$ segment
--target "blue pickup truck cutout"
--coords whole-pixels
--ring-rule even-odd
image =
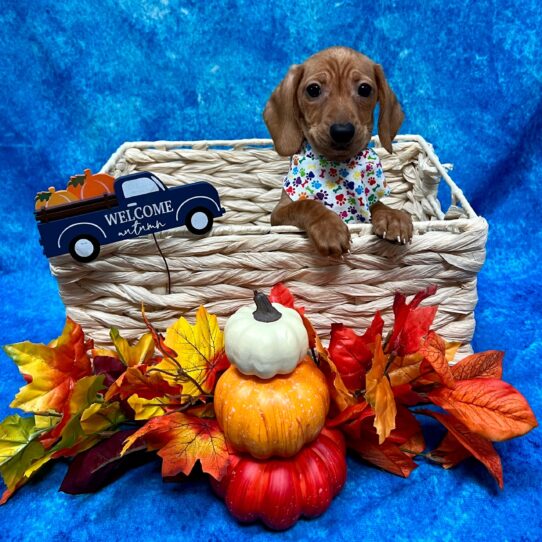
[[[168,189],[157,176],[148,172],[139,172],[117,178],[114,183],[114,193],[36,211],[35,213],[42,246],[47,257],[52,257],[68,253],[78,262],[90,262],[98,256],[101,246],[116,242],[182,226],[186,226],[190,232],[200,235],[207,233],[212,227],[214,218],[222,216],[225,211],[221,206],[217,190],[208,182],[197,182]]]

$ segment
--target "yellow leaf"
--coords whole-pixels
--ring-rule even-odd
[[[135,394],[129,397],[128,402],[130,406],[135,412],[135,420],[148,420],[148,419],[161,416],[167,413],[167,407],[173,403],[172,399],[165,397],[160,397],[149,399],[145,399]]]
[[[204,393],[210,393],[213,389],[215,361],[224,348],[223,334],[218,325],[216,315],[210,315],[202,305],[197,311],[195,325],[189,324],[183,316],[166,330],[165,345],[177,353],[177,357],[173,360],[166,357],[155,367],[168,373],[163,377],[169,381],[183,386],[183,393],[192,396],[198,396]],[[179,370],[179,367],[192,379],[185,378]]]
[[[388,377],[384,374],[387,362],[387,358],[382,349],[382,337],[378,335],[375,342],[375,349],[372,366],[366,375],[366,390],[365,397],[368,403],[372,406],[375,413],[374,427],[375,427],[379,436],[379,444],[382,444],[395,427],[395,421],[397,410],[393,392]]]
[[[25,483],[34,471],[30,468],[38,461],[42,460],[47,453],[44,447],[36,438],[43,432],[35,427],[34,417],[22,418],[18,415],[11,415],[0,424],[0,473],[7,488],[0,501],[0,505],[5,503],[10,496],[21,486]]]
[[[420,374],[420,368],[423,357],[419,352],[401,357],[397,356],[391,364],[388,373],[390,382],[393,387],[408,383],[417,378]]]
[[[81,428],[86,435],[91,435],[115,426],[124,421],[125,417],[120,409],[120,405],[117,401],[112,403],[93,403],[82,412],[80,420]]]
[[[86,346],[81,328],[68,318],[62,335],[48,345],[26,342],[5,346],[6,353],[11,357],[27,380],[28,384],[22,388],[10,405],[12,407],[35,413],[45,413],[50,411],[61,412],[73,386],[74,382],[87,375],[91,375],[91,364],[86,352]]]
[[[126,365],[129,367],[145,363],[153,357],[155,350],[155,344],[151,333],[144,334],[135,345],[131,346],[127,340],[121,337],[117,328],[111,328],[110,332],[110,336],[118,354],[119,359]]]

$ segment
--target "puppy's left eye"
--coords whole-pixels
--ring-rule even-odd
[[[358,90],[358,94],[362,97],[368,97],[371,93],[372,89],[371,86],[365,83],[363,83],[359,85]]]
[[[314,83],[311,83],[306,89],[307,94],[311,97],[314,98],[318,97],[321,93],[321,88],[318,84]]]

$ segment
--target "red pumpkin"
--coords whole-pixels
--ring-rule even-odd
[[[329,506],[333,498],[341,489],[346,479],[345,442],[340,431],[324,428],[316,440],[304,447],[294,457],[259,460],[247,455],[236,454],[232,456],[232,460],[227,474],[221,481],[211,480],[212,485],[217,494],[224,499],[229,510],[235,518],[243,522],[250,522],[260,519],[270,528],[278,530],[286,529],[294,525],[301,515],[308,517],[315,517],[323,513]]]

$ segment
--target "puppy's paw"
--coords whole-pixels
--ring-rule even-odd
[[[331,211],[324,208],[317,218],[308,225],[306,230],[309,237],[320,255],[324,256],[339,257],[346,253],[350,250],[350,233],[347,226],[338,215]]]
[[[400,210],[395,210],[381,204],[377,209],[371,211],[372,215],[371,219],[373,226],[373,230],[376,235],[391,242],[403,244],[409,243],[412,239],[413,231],[413,225],[411,216],[407,212]]]

